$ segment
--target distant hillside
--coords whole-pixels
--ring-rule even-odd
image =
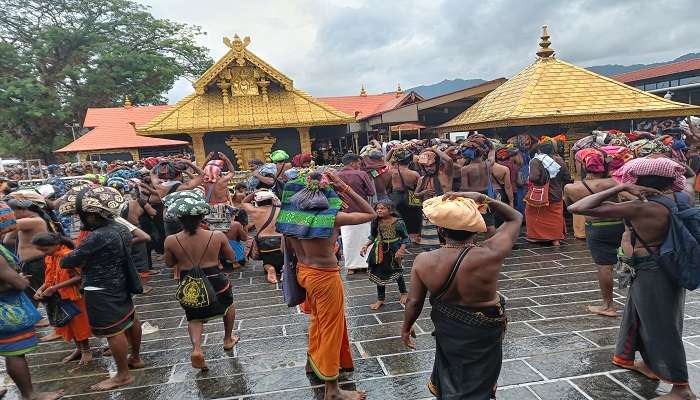
[[[423,85],[408,89],[408,91],[412,90],[416,92],[426,99],[452,92],[475,86],[482,83],[487,82],[482,79],[456,79],[450,80],[446,79],[441,82],[428,85]]]
[[[450,80],[446,79],[441,82],[433,84],[418,86],[407,90],[414,90],[426,99],[452,92],[475,86],[487,81],[483,79],[456,79]],[[700,53],[688,53],[673,60],[659,63],[625,65],[611,64],[605,65],[593,66],[586,68],[592,71],[607,76],[611,76],[634,71],[646,68],[659,66],[685,60],[700,58]]]
[[[671,61],[647,64],[620,65],[616,64],[612,64],[588,67],[589,70],[603,75],[610,76],[626,73],[646,68],[655,67],[672,63],[691,59],[700,58],[700,53],[690,53],[679,57]]]

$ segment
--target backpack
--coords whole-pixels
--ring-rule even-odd
[[[530,164],[530,168],[537,168],[540,172],[540,178],[536,181],[530,181],[529,184],[528,190],[523,200],[528,206],[537,208],[549,206],[549,190],[550,178],[548,170],[544,166],[542,162],[538,159],[533,158]]]
[[[670,212],[670,221],[667,235],[656,255],[658,264],[665,270],[676,284],[689,290],[694,290],[700,287],[700,209],[688,206],[688,202],[674,194],[675,201],[663,196],[648,197],[648,200],[665,206]]]

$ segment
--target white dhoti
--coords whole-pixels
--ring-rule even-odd
[[[360,252],[362,247],[368,240],[371,229],[371,222],[367,222],[367,223],[356,225],[341,226],[341,235],[343,248],[344,264],[346,268],[350,270],[355,269],[364,269],[368,268],[366,257],[361,257]]]

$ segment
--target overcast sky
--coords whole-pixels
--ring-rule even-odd
[[[640,0],[526,0],[498,0],[478,1],[456,0],[247,0],[139,0],[151,7],[152,13],[158,17],[201,26],[208,34],[200,39],[215,60],[227,52],[222,36],[250,36],[252,41],[248,48],[294,80],[295,86],[315,96],[357,95],[362,82],[370,94],[395,90],[398,82],[405,88],[457,78],[492,79],[511,76],[534,60],[542,24],[548,24],[553,48],[559,58],[581,66],[646,63],[671,60],[685,53],[699,51],[700,25],[697,21],[697,2],[693,0],[654,1]],[[169,94],[170,101],[174,102],[192,91],[190,83],[181,79]]]

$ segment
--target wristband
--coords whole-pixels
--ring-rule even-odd
[[[483,205],[487,205],[491,202],[491,198],[490,197],[486,195],[482,195],[482,198],[480,203]]]

